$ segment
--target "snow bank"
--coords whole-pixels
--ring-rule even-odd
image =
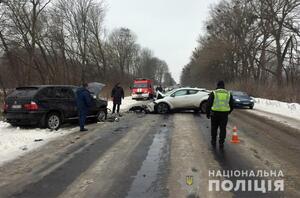
[[[57,131],[51,131],[47,129],[39,129],[33,128],[25,129],[17,127],[12,127],[10,124],[0,121],[0,166],[7,162],[12,160],[25,154],[28,152],[38,148],[44,145],[48,142],[55,139],[75,131],[77,130],[76,128],[66,129],[61,129]]]
[[[284,116],[289,117],[300,120],[300,104],[296,103],[288,103],[275,100],[271,100],[260,98],[255,98],[255,103],[254,107],[255,109],[267,112]]]

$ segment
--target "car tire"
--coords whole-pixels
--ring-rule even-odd
[[[53,113],[49,113],[47,116],[46,120],[46,124],[47,128],[51,129],[52,130],[58,130],[60,127],[62,123],[62,120],[60,114],[55,112],[51,112]]]
[[[157,113],[160,114],[165,114],[169,113],[170,109],[169,105],[166,103],[160,103],[156,105],[156,109],[155,107]]]
[[[201,113],[206,113],[206,109],[208,104],[208,101],[203,101],[200,105],[200,107],[199,108]]]
[[[250,109],[253,109],[254,106],[249,106]]]

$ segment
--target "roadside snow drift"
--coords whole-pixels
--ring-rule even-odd
[[[300,119],[300,104],[296,103],[288,103],[275,100],[271,100],[259,98],[255,98],[255,103],[254,108],[258,110],[260,110],[271,113],[293,118],[296,119]]]
[[[51,131],[47,129],[43,129],[35,128],[25,129],[17,127],[12,127],[10,124],[0,121],[0,166],[7,162],[12,160],[23,155],[32,150],[44,145],[48,142],[64,135],[68,134],[77,130],[76,128],[68,129],[61,129],[57,131]]]

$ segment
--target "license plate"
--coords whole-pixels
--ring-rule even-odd
[[[12,105],[12,109],[21,109],[23,107],[20,105]]]

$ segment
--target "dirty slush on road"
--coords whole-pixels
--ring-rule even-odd
[[[170,120],[168,116],[159,116],[139,114],[128,114],[118,122],[93,125],[91,131],[85,134],[79,133],[72,134],[61,140],[56,140],[43,148],[2,167],[0,176],[1,184],[0,197],[68,197],[72,196],[79,197],[126,197],[127,191],[129,197],[136,196],[147,192],[151,197],[153,192],[159,197],[164,197],[168,195],[166,189],[162,189],[163,183],[167,174],[167,164],[169,156],[169,129],[171,125]],[[152,189],[151,193],[148,189]]]
[[[299,159],[289,160],[289,155],[295,156],[299,155],[298,143],[299,146],[299,135],[296,131],[290,134],[279,128],[272,128],[272,123],[265,122],[259,125],[254,124],[262,122],[260,117],[252,116],[251,127],[245,120],[240,111],[236,111],[230,118],[228,131],[238,123],[240,127],[241,144],[230,144],[230,133],[227,134],[226,150],[212,149],[210,145],[210,121],[200,114],[194,114],[189,112],[164,115],[141,114],[127,113],[118,122],[104,123],[89,126],[91,130],[87,133],[75,133],[50,143],[44,147],[18,159],[0,168],[0,197],[18,197],[27,198],[43,197],[47,198],[58,197],[62,198],[75,197],[119,198],[124,197],[128,198],[143,197],[148,198],[173,197],[177,198],[188,197],[271,197],[299,197],[299,191],[296,187],[299,183]],[[228,170],[261,170],[281,170],[285,173],[286,185],[285,192],[245,192],[241,190],[228,192],[224,191],[210,191],[208,185],[210,178],[209,171]],[[294,149],[281,149],[280,155],[276,156],[273,151],[280,145],[279,140],[263,148],[267,138],[273,138],[274,134],[283,141],[293,136],[293,142]],[[228,179],[224,176],[217,179],[221,181]],[[238,177],[233,179],[234,182],[243,178]],[[192,179],[190,184],[188,178]],[[266,178],[259,178],[260,181]],[[270,130],[274,131],[273,135]]]

